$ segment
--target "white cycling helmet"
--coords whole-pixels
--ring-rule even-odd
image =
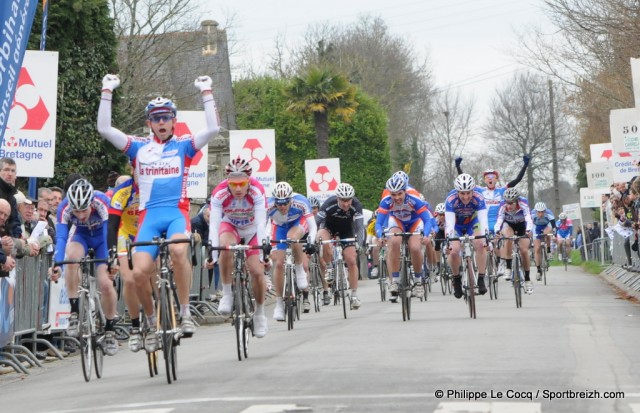
[[[239,156],[236,159],[232,160],[226,165],[225,170],[226,175],[230,177],[250,177],[252,173],[252,168],[250,163],[244,159]]]
[[[566,213],[562,212],[561,212],[558,217],[561,220],[566,220],[567,218],[567,217]]]
[[[386,189],[390,191],[391,193],[395,193],[404,190],[406,190],[407,186],[407,184],[405,180],[401,177],[394,174],[392,177],[387,180],[386,185]]]
[[[92,186],[86,179],[82,178],[75,181],[73,183],[69,188],[67,193],[67,197],[70,205],[72,209],[77,210],[83,210],[88,209],[90,205],[94,198],[94,192]]]
[[[408,186],[409,181],[409,177],[407,173],[401,170],[399,170],[392,175],[392,177],[397,177],[401,178]]]
[[[313,196],[311,197],[309,197],[309,201],[312,208],[319,208],[320,206],[320,202],[318,198]]]
[[[147,119],[153,114],[172,113],[174,117],[177,115],[177,108],[175,104],[169,99],[161,97],[157,97],[149,102],[145,109],[145,115]]]
[[[503,195],[503,199],[508,202],[514,202],[518,200],[520,196],[519,192],[517,188],[507,188],[504,193]]]
[[[280,200],[287,200],[291,197],[293,193],[293,189],[289,183],[283,181],[277,183],[272,191],[272,195],[275,199]]]
[[[475,181],[473,177],[468,174],[464,173],[461,174],[455,179],[454,186],[457,191],[472,191],[475,187]]]
[[[353,187],[349,184],[347,183],[340,183],[337,187],[335,193],[335,195],[339,198],[346,199],[350,199],[354,197],[355,195],[355,191]]]
[[[545,203],[543,202],[537,202],[534,207],[535,210],[539,212],[543,212],[546,211],[547,208]]]
[[[440,203],[436,205],[435,212],[439,214],[444,214],[445,212],[445,205],[444,203]]]

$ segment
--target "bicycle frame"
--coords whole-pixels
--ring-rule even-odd
[[[284,285],[282,293],[282,297],[285,307],[285,318],[287,322],[288,331],[289,330],[293,329],[295,318],[300,319],[300,307],[299,302],[303,301],[297,296],[301,295],[301,291],[298,289],[296,280],[295,267],[292,245],[295,244],[307,243],[307,241],[295,239],[282,239],[280,240],[271,240],[271,244],[278,244],[282,243],[286,244],[284,266]]]
[[[477,318],[475,300],[477,284],[477,275],[474,266],[474,253],[475,249],[473,244],[473,240],[483,238],[487,241],[489,235],[479,235],[471,236],[467,234],[457,237],[447,237],[447,245],[453,241],[457,241],[461,242],[461,247],[460,251],[462,260],[461,261],[461,265],[462,269],[460,274],[462,283],[462,289],[464,297],[469,309],[470,318]]]
[[[343,259],[343,244],[348,243],[356,242],[356,238],[345,238],[343,239],[336,238],[329,240],[319,240],[318,245],[333,244],[334,250],[333,259],[334,277],[333,287],[334,295],[334,305],[338,305],[339,301],[342,301],[344,319],[347,319],[347,313],[346,308],[348,299],[349,303],[349,308],[351,311],[351,298],[349,282],[345,265]]]

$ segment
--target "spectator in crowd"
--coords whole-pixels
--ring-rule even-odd
[[[579,251],[580,251],[581,257],[584,262],[585,259],[584,250],[583,246],[584,240],[583,235],[583,231],[581,227],[578,227],[575,238],[574,242],[574,246],[573,248]]]
[[[113,192],[115,188],[119,184],[118,179],[121,175],[117,172],[113,171],[110,171],[107,178],[107,189],[104,193],[111,199]],[[125,181],[120,181],[120,183],[124,182]]]
[[[191,228],[192,232],[196,238],[196,241],[206,242],[209,238],[210,209],[210,205],[207,201],[195,217],[191,219]],[[213,264],[206,261],[201,264],[208,270],[209,285],[216,291],[210,298],[212,300],[217,300],[221,294],[217,294],[219,283],[219,268],[217,263]]]
[[[50,236],[52,240],[55,239],[55,223],[53,219],[53,215],[50,211],[48,202],[44,200],[39,200],[37,204],[38,220],[43,221],[47,223],[47,234]],[[42,248],[42,241],[41,243],[40,243]]]
[[[16,203],[15,195],[17,191],[15,186],[17,175],[16,162],[11,158],[5,157],[0,159],[0,198],[6,200],[10,206],[10,215],[5,225],[8,225],[10,235],[15,238],[21,238],[22,233],[21,226]]]
[[[29,238],[35,226],[36,220],[34,213],[35,209],[35,201],[30,197],[24,195],[21,191],[17,191],[15,196],[18,212],[18,216],[21,224],[22,242],[23,246],[18,246],[18,249],[22,248],[19,255],[20,257],[24,255],[35,256],[39,254],[39,244],[34,240],[30,240]],[[21,243],[17,240],[16,238],[16,243]]]
[[[0,277],[7,277],[12,270],[14,269],[16,264],[15,259],[12,255],[14,248],[14,240],[9,230],[10,226],[7,226],[11,212],[11,208],[10,204],[6,199],[0,198],[0,246],[1,244],[0,253]]]

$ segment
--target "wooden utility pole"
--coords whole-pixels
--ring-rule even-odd
[[[551,139],[552,161],[552,167],[554,191],[554,212],[557,217],[561,210],[559,191],[559,179],[557,155],[556,136],[555,126],[554,103],[553,87],[551,79],[548,80],[548,85],[550,104],[550,123]]]

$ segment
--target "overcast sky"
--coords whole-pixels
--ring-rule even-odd
[[[467,97],[475,96],[478,115],[487,106],[495,88],[509,80],[519,66],[506,52],[516,46],[516,33],[533,24],[544,24],[545,19],[541,9],[543,0],[398,0],[394,2],[378,0],[332,0],[316,1],[294,0],[204,0],[209,13],[204,17],[216,20],[224,27],[231,15],[235,16],[229,35],[237,42],[236,53],[232,58],[232,66],[238,67],[244,63],[251,62],[256,69],[263,69],[268,55],[273,53],[276,38],[283,38],[288,45],[296,45],[310,24],[327,22],[349,24],[356,22],[359,16],[366,15],[382,18],[389,28],[390,34],[404,37],[420,56],[430,58],[437,88],[454,87]]]

